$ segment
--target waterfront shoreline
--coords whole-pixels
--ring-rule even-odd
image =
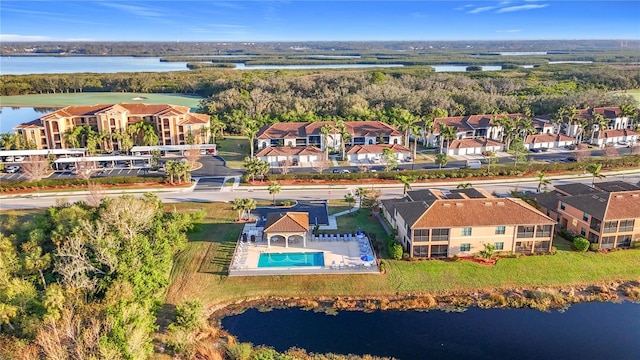
[[[556,287],[527,287],[498,289],[491,291],[484,289],[457,291],[441,294],[420,293],[387,297],[381,296],[280,297],[276,296],[264,298],[255,297],[217,305],[208,308],[208,319],[210,324],[220,328],[220,322],[224,317],[239,314],[253,307],[267,312],[272,309],[295,308],[332,314],[342,311],[360,311],[364,312],[381,311],[463,311],[468,308],[475,307],[486,309],[493,308],[516,309],[533,309],[541,311],[562,310],[579,303],[594,302],[628,302],[640,303],[640,279],[629,281]]]

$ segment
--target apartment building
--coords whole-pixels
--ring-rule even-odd
[[[570,184],[556,187],[556,190],[549,193],[536,195],[536,199],[544,211],[550,216],[555,216],[560,227],[572,233],[587,238],[591,243],[598,244],[599,248],[604,249],[629,247],[633,241],[640,241],[640,187],[620,181],[598,183],[592,188],[582,184]]]
[[[483,250],[485,244],[493,244],[496,250],[528,254],[551,251],[555,221],[520,199],[508,198],[496,198],[485,192],[474,189],[459,189],[446,193],[435,190],[422,190],[410,192],[402,199],[382,201],[383,212],[392,225],[398,232],[397,238],[412,258],[441,258],[453,256],[473,256]]]
[[[159,138],[159,145],[183,145],[187,143],[187,139],[191,136],[196,144],[207,144],[210,138],[209,127],[209,115],[203,114],[191,113],[189,107],[164,104],[134,104],[122,103],[120,104],[102,104],[86,106],[69,106],[47,114],[33,121],[13,127],[15,132],[22,135],[27,142],[35,144],[37,149],[62,149],[70,147],[65,142],[65,133],[72,131],[75,127],[88,125],[98,133],[114,134],[125,131],[130,125],[143,121],[152,124]],[[112,149],[118,149],[118,141],[109,136],[109,140]]]

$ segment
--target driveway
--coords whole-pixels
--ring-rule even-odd
[[[316,224],[316,220],[318,225],[328,225],[328,217],[327,200],[298,200],[297,204],[292,207],[281,207],[277,206],[263,207],[258,208],[252,211],[252,214],[254,214],[260,219],[257,226],[264,226],[264,220],[269,213],[300,212],[306,212],[309,214],[310,224]]]

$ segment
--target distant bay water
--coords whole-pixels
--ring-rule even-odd
[[[159,57],[98,56],[14,56],[8,57],[0,57],[0,75],[48,74],[89,73],[147,72],[182,71],[188,71],[187,62],[161,62]],[[246,65],[242,63],[235,63],[237,70],[259,70],[334,69],[402,67],[402,64],[325,64],[303,65]],[[429,66],[434,68],[436,72],[465,72],[467,65],[463,64],[448,65],[437,64]],[[500,65],[484,65],[482,71],[498,71],[502,69]],[[233,62],[234,55],[229,55],[230,62]],[[327,61],[332,58],[326,57]]]

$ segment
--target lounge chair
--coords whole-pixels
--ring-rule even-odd
[[[336,260],[332,261],[331,265],[331,269],[337,269],[337,265],[336,265],[335,261]]]
[[[341,269],[344,269],[345,267],[345,265],[343,261],[341,261],[339,265],[340,270]]]

